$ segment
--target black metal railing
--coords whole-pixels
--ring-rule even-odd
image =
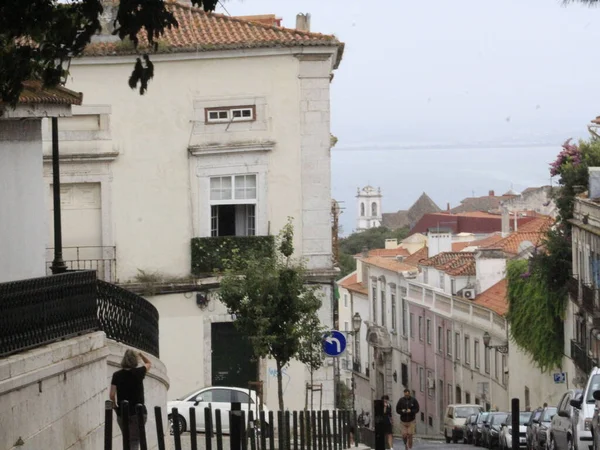
[[[585,373],[589,374],[596,364],[595,360],[589,356],[584,346],[576,341],[571,339],[571,357],[575,365]]]
[[[69,270],[93,270],[97,272],[97,278],[109,282],[116,282],[117,278],[117,271],[116,250],[116,246],[69,246],[63,248],[63,259]],[[46,271],[47,275],[51,275],[52,273],[50,268],[54,257],[54,248],[48,248],[46,254]]]
[[[105,331],[108,337],[152,354],[158,357],[158,313],[154,307],[144,299],[126,290],[97,279],[95,271],[75,271],[62,274],[11,282],[0,283],[0,357],[37,347],[56,341],[99,330]]]
[[[595,291],[594,287],[581,283],[581,290],[582,294],[581,299],[581,305],[586,312],[593,314],[595,307]]]
[[[360,360],[353,360],[352,369],[355,372],[361,373],[361,364]]]
[[[142,297],[113,284],[97,280],[97,296],[98,316],[100,327],[110,339],[135,347],[159,357],[159,344],[158,325],[159,317],[157,309],[150,303]]]

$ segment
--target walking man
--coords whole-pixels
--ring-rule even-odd
[[[123,428],[123,421],[128,419],[129,427],[130,450],[138,450],[140,443],[138,420],[136,413],[136,405],[141,404],[144,408],[144,425],[146,420],[147,414],[145,407],[143,380],[147,372],[151,367],[151,361],[144,355],[141,352],[137,353],[130,349],[127,349],[121,363],[122,369],[114,373],[112,377],[110,392],[110,399],[115,406],[117,414],[117,421],[122,432]],[[129,417],[123,417],[121,408],[124,401],[129,401]],[[138,367],[138,357],[144,364]]]
[[[416,416],[420,410],[418,401],[410,395],[410,391],[407,387],[404,391],[404,396],[399,399],[396,407],[396,411],[400,416],[400,420],[402,436],[406,449],[411,450],[413,443],[413,436],[415,432],[415,428]]]

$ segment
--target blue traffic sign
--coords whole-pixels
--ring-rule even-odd
[[[323,338],[323,350],[326,355],[334,357],[341,355],[345,351],[347,344],[346,338],[344,334],[336,330],[332,330],[325,334]]]
[[[566,381],[566,373],[562,372],[560,373],[555,373],[553,374],[554,378],[554,382],[558,384],[561,383],[565,383]]]

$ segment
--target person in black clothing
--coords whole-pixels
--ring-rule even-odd
[[[121,363],[122,369],[114,373],[112,377],[110,392],[110,400],[112,401],[117,413],[117,421],[122,431],[123,428],[123,420],[128,420],[129,424],[130,446],[131,450],[139,450],[139,438],[138,419],[136,413],[136,405],[141,404],[144,408],[144,425],[147,417],[145,405],[143,381],[147,372],[151,367],[151,363],[149,359],[141,353],[137,353],[130,349],[127,349]],[[121,408],[123,401],[129,401],[129,418],[123,418]],[[138,367],[138,356],[144,364]]]
[[[396,411],[400,416],[402,436],[406,449],[412,449],[413,440],[413,436],[415,432],[415,426],[416,416],[420,409],[418,401],[413,397],[411,395],[410,390],[406,388],[404,391],[404,396],[399,399],[396,407]]]
[[[386,441],[388,445],[386,448],[390,450],[393,450],[393,438],[392,415],[392,407],[390,403],[388,395],[383,395],[382,400],[384,403],[384,426],[385,424],[384,430]]]

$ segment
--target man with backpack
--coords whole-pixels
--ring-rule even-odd
[[[413,435],[415,434],[416,420],[416,416],[420,409],[418,401],[413,397],[412,397],[409,388],[404,388],[404,396],[399,399],[396,407],[396,411],[400,416],[400,420],[402,436],[406,449],[412,449],[413,441]]]

